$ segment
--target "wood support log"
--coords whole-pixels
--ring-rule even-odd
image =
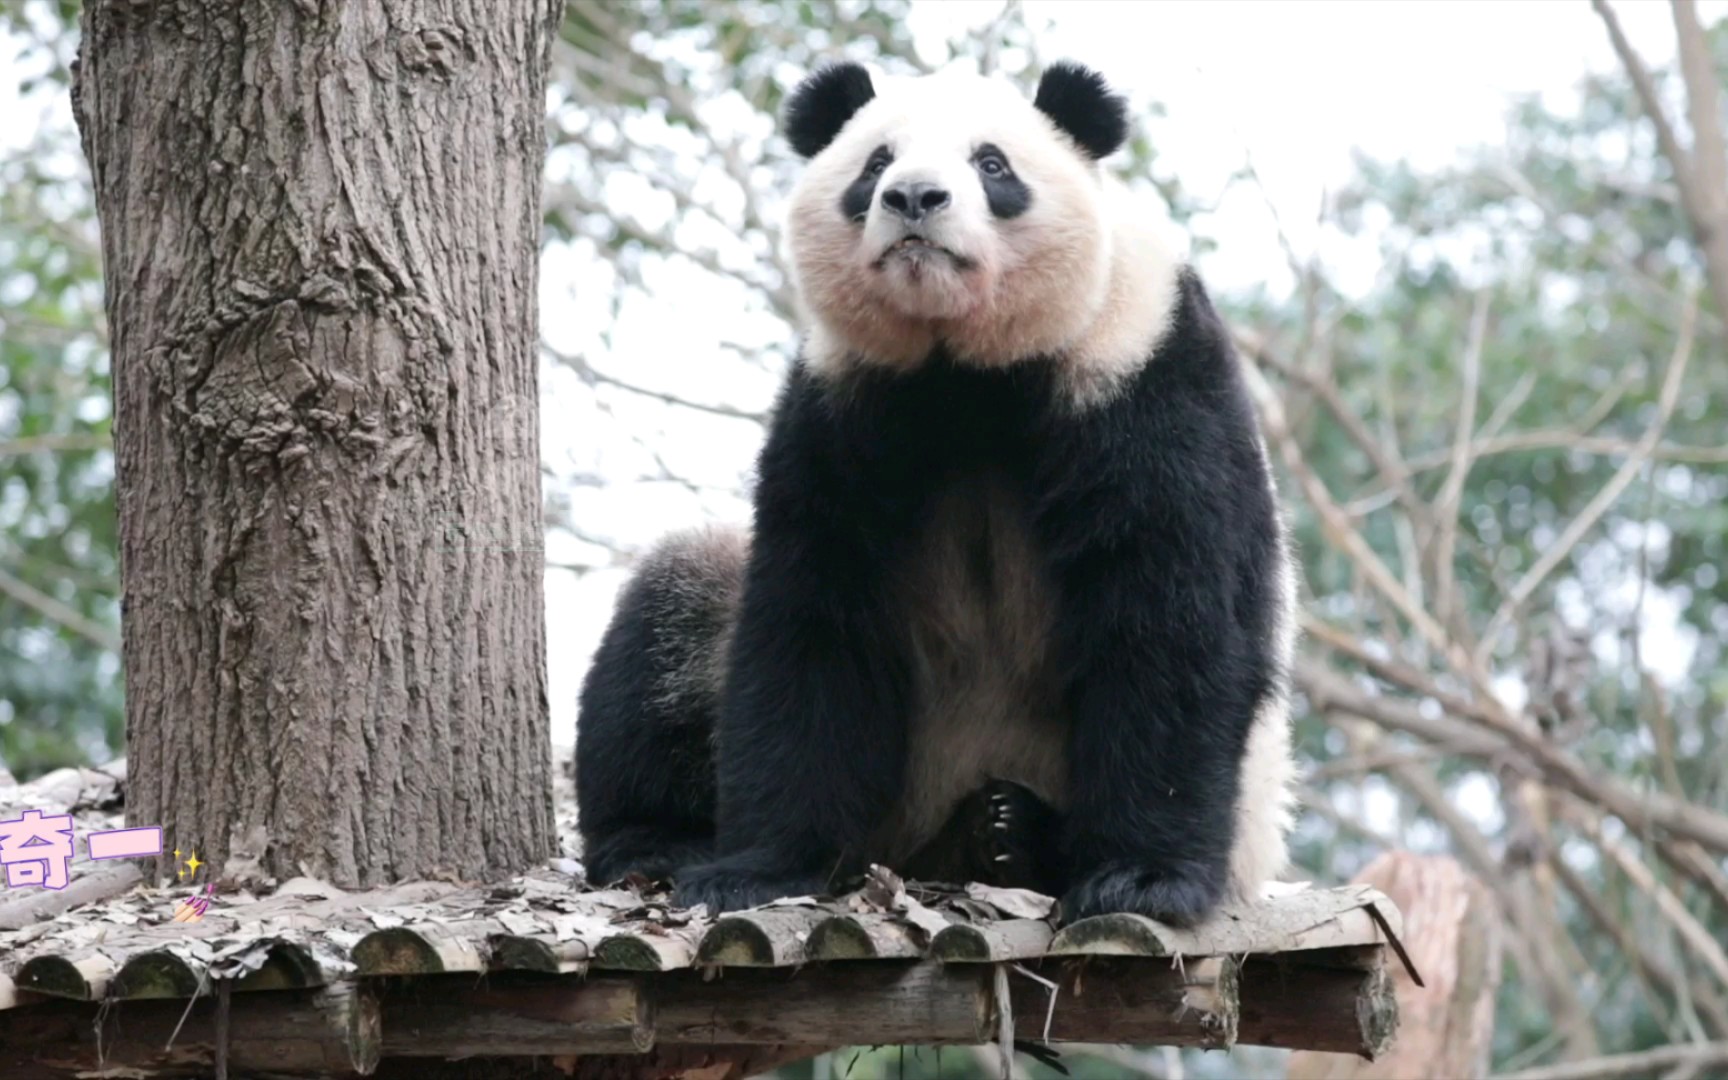
[[[435,1057],[552,1055],[557,1054],[642,1054],[654,1045],[653,1007],[638,980],[516,976],[476,987],[470,979],[393,980],[379,992],[385,1055],[392,1056]]]
[[[76,1076],[100,1069],[131,1070],[114,1074],[147,1077],[211,1077],[216,1064],[221,1007],[218,997],[208,996],[192,1002],[159,1000],[123,1001],[102,1009],[85,1003],[55,1002],[11,1010],[0,1028],[0,1076],[28,1080]],[[367,990],[341,984],[323,990],[270,992],[229,995],[226,1067],[241,1076],[263,1072],[289,1076],[348,1076],[375,1066],[381,1053],[379,1005]]]
[[[806,958],[804,947],[810,933],[830,915],[821,910],[787,907],[744,912],[724,917],[716,921],[703,936],[696,958],[696,964],[752,967],[789,967],[803,963]]]
[[[143,881],[143,870],[135,863],[128,862],[120,865],[103,866],[77,877],[62,890],[36,889],[11,890],[0,903],[0,931],[21,929],[53,918],[66,911],[84,904],[99,902],[124,893]]]
[[[1383,963],[1384,953],[1376,948],[1349,947],[1297,953],[1253,956],[1245,963],[1241,978],[1242,1017],[1239,1040],[1245,1044],[1325,1051],[1324,1056],[1349,1064],[1380,1061],[1392,1046],[1400,1023],[1399,1003]],[[1375,1072],[1377,1076],[1400,1077],[1397,1072]]]
[[[575,1076],[731,1080],[739,1063],[795,1060],[841,1045],[983,1045],[996,1040],[1004,1017],[996,990],[997,972],[1006,971],[1008,1015],[1016,1039],[1226,1048],[1236,1042],[1328,1048],[1371,1057],[1383,1050],[1395,1011],[1376,948],[1327,950],[1270,958],[1097,956],[1026,961],[1037,980],[996,963],[866,960],[811,964],[798,969],[728,968],[717,974],[693,970],[638,974],[591,970],[588,976],[489,973],[366,979],[322,992],[302,990],[236,992],[183,1001],[114,1000],[104,1003],[39,1000],[0,1016],[0,1077],[69,1076],[99,1068],[131,1068],[140,1076],[209,1076],[214,1069],[224,1008],[228,1035],[227,1064],[235,1075],[349,1075],[368,1061],[413,1059],[426,1065],[416,1080],[445,1075],[439,1059],[526,1057],[581,1059]]]
[[[1055,933],[1049,924],[1041,920],[1011,920],[997,923],[979,924],[954,924],[936,934],[930,946],[930,954],[938,960],[971,962],[1008,961],[1044,956]]]
[[[924,948],[917,931],[908,925],[880,916],[834,916],[819,923],[812,929],[805,945],[805,956],[812,961],[857,959],[908,959],[923,956]]]
[[[1488,889],[1452,858],[1389,851],[1374,861],[1356,879],[1385,893],[1403,913],[1403,940],[1426,988],[1417,987],[1403,967],[1389,957],[1387,978],[1398,1003],[1399,1029],[1397,1042],[1371,1062],[1324,1051],[1352,1052],[1348,1048],[1322,1046],[1309,1039],[1304,1050],[1292,1055],[1287,1066],[1288,1080],[1423,1080],[1487,1075],[1493,1031],[1493,1007],[1500,975],[1501,926],[1497,907]],[[1313,1006],[1316,1016],[1336,1010],[1337,1003],[1324,1004],[1304,991],[1304,999],[1268,1002],[1268,1015],[1296,1020],[1304,1002]]]

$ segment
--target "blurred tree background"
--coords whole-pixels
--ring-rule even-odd
[[[1728,64],[1728,23],[1699,28],[1678,3],[1679,63],[1647,69],[1601,7],[1623,65],[1585,80],[1575,106],[1511,102],[1505,137],[1439,171],[1368,158],[1323,211],[1329,228],[1379,241],[1382,272],[1370,290],[1340,288],[1326,266],[1291,255],[1294,295],[1226,295],[1298,529],[1307,573],[1300,740],[1307,774],[1298,863],[1316,881],[1346,880],[1382,849],[1452,852],[1489,885],[1509,932],[1497,1007],[1496,1072],[1728,1036],[1728,414],[1728,209],[1719,106]],[[773,126],[781,97],[814,61],[839,53],[909,74],[958,57],[1031,86],[1040,68],[1039,31],[1016,4],[934,56],[912,39],[906,2],[578,1],[570,4],[554,69],[545,256],[573,291],[545,296],[547,335],[543,390],[549,565],[549,599],[602,605],[633,558],[665,525],[747,508],[750,456],[792,343],[795,314],[778,222],[796,165]],[[110,390],[89,185],[64,100],[78,5],[37,1],[0,9],[6,108],[42,118],[0,165],[0,769],[21,778],[120,752],[119,611],[108,432]],[[1242,1049],[1227,1057],[1097,1047],[1062,1054],[1073,1076],[1281,1075],[1277,1053]],[[786,1071],[790,1076],[990,1075],[991,1062],[968,1051],[846,1050]],[[1207,211],[1157,153],[1161,109],[1140,99],[1135,142],[1111,167],[1158,190],[1205,260]],[[631,316],[674,325],[697,292],[742,314],[694,353],[664,350]],[[1056,1074],[1022,1057],[1027,1076]]]

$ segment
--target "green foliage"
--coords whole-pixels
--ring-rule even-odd
[[[34,141],[0,159],[0,765],[24,777],[60,765],[106,758],[119,750],[122,733],[121,693],[117,652],[119,591],[109,433],[110,382],[102,313],[101,271],[87,177],[70,127],[42,130]],[[7,15],[20,71],[31,85],[25,97],[34,106],[63,89],[76,4],[42,5]]]
[[[1391,432],[1404,461],[1426,464],[1412,482],[1422,500],[1434,500],[1444,481],[1460,413],[1460,376],[1475,296],[1484,293],[1489,308],[1476,406],[1477,431],[1502,409],[1502,434],[1523,439],[1523,449],[1484,453],[1473,463],[1459,503],[1463,532],[1454,568],[1473,628],[1479,633],[1510,585],[1530,569],[1601,490],[1654,418],[1659,385],[1675,350],[1683,296],[1703,278],[1700,257],[1631,86],[1618,76],[1587,80],[1576,108],[1556,111],[1533,99],[1514,102],[1506,144],[1481,149],[1453,169],[1426,174],[1401,163],[1362,160],[1356,181],[1335,206],[1344,232],[1378,237],[1385,283],[1366,297],[1343,297],[1320,281],[1307,299],[1331,331],[1316,342],[1301,306],[1261,306],[1241,314],[1271,338],[1273,351],[1316,378],[1329,379],[1376,433]],[[1589,642],[1579,728],[1567,736],[1588,770],[1639,786],[1683,791],[1703,806],[1728,809],[1728,682],[1722,675],[1728,638],[1728,454],[1723,404],[1728,387],[1723,331],[1706,312],[1664,447],[1570,557],[1530,598],[1519,633],[1498,647],[1495,670],[1529,690],[1538,714],[1545,682],[1532,660],[1562,624]],[[1603,1051],[1630,1050],[1685,1036],[1677,1013],[1641,989],[1615,948],[1576,910],[1566,909],[1567,929],[1601,977],[1585,994]],[[1324,539],[1309,506],[1297,503],[1298,525],[1316,610],[1369,638],[1400,636],[1363,605],[1353,565]],[[1384,486],[1366,455],[1325,410],[1308,402],[1294,412],[1307,461],[1341,502],[1371,504]],[[1497,1060],[1528,1059],[1552,1045],[1554,1023],[1530,974],[1512,966],[1500,999]],[[1664,661],[1635,641],[1659,602],[1676,606],[1672,639],[1693,652],[1664,693],[1652,693],[1645,667]],[[1389,568],[1405,565],[1394,510],[1384,498],[1359,521],[1364,536]],[[1310,866],[1344,870],[1367,851],[1343,834],[1313,837],[1301,854]],[[1341,738],[1311,717],[1301,743],[1321,763],[1346,755]],[[1728,938],[1727,912],[1701,904],[1697,912],[1719,939]],[[1435,769],[1443,782],[1463,777],[1478,767],[1443,758]],[[1721,70],[1728,71],[1727,22],[1711,33]],[[1485,829],[1492,846],[1512,843],[1516,821]],[[1606,891],[1614,877],[1589,864],[1579,871]]]

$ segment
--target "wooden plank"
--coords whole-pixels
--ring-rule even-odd
[[[0,1028],[0,1077],[93,1076],[212,1077],[217,1054],[220,1001],[209,994],[192,1002],[138,999],[114,1005],[60,1002],[11,1011]],[[286,991],[233,995],[227,1019],[227,1064],[231,1074],[321,1077],[370,1073],[379,1059],[377,1002],[349,984],[308,991]],[[178,1031],[170,1047],[169,1035]]]
[[[113,979],[112,996],[123,999],[187,999],[209,990],[205,964],[189,960],[166,949],[157,949],[137,954],[128,959]]]
[[[989,969],[899,961],[827,963],[798,970],[736,968],[709,980],[696,971],[670,973],[653,983],[658,1044],[818,1045],[977,1044],[990,1040]]]
[[[433,923],[376,930],[362,938],[354,947],[351,957],[360,975],[368,976],[478,972],[486,969],[485,961],[476,943],[452,928]]]
[[[540,937],[512,934],[493,934],[487,940],[486,959],[487,969],[497,971],[531,971],[553,974],[579,973],[585,970],[592,956],[588,944],[580,939],[559,942]]]
[[[606,969],[651,972],[675,970],[690,967],[695,958],[696,946],[688,936],[640,933],[615,934],[602,940],[596,951],[595,966]]]
[[[976,1045],[994,1040],[1001,1015],[993,984],[1001,965],[876,960],[812,964],[799,969],[727,968],[717,974],[692,969],[644,976],[596,972],[587,977],[517,974],[420,976],[339,988],[347,994],[283,991],[201,997],[190,1002],[64,1002],[10,1010],[0,1024],[0,1076],[67,1075],[100,1067],[173,1075],[209,1075],[220,1007],[226,999],[232,1070],[285,1076],[345,1074],[371,1054],[416,1060],[567,1056],[595,1058],[683,1046],[699,1051],[728,1047],[726,1061],[761,1058],[737,1048],[762,1047],[770,1058],[781,1048],[879,1044]],[[1395,1023],[1395,1006],[1374,946],[1268,958],[1198,958],[1078,957],[1025,965],[1056,988],[1054,1005],[1045,983],[1006,970],[1012,1032],[1022,1039],[1064,1042],[1217,1047],[1248,1043],[1372,1054],[1383,1051]],[[170,1054],[163,1049],[183,1015],[186,1023]]]
[[[1394,987],[1384,968],[1385,948],[1377,946],[1360,946],[1301,953],[1250,956],[1241,972],[1241,1041],[1249,1044],[1352,1055],[1372,1062],[1390,1048],[1398,1026],[1398,1004]]]
[[[925,950],[915,931],[903,922],[887,915],[839,915],[820,921],[811,931],[804,947],[805,958],[812,961],[858,959],[908,959],[922,956]]]
[[[104,997],[117,968],[113,960],[104,953],[92,948],[67,956],[48,954],[34,957],[22,966],[15,977],[18,989],[75,1000],[99,1000]]]
[[[445,1057],[644,1053],[654,1045],[653,1007],[635,978],[608,978],[504,976],[477,987],[470,978],[458,977],[425,978],[382,999],[383,1053],[390,1056]]]
[[[51,919],[72,908],[109,899],[126,892],[143,881],[143,872],[137,863],[130,861],[99,866],[79,874],[63,889],[17,889],[0,900],[0,930],[18,930]]]
[[[1114,914],[1083,919],[1062,929],[1051,942],[1048,955],[1202,956],[1281,952],[1385,943],[1386,939],[1366,907],[1372,902],[1396,933],[1402,922],[1395,906],[1381,892],[1368,886],[1353,886],[1340,889],[1307,891],[1249,905],[1227,905],[1204,924],[1191,928],[1172,927],[1138,915]]]
[[[1015,971],[1008,974],[1015,1035],[1018,1039],[1041,1042],[1047,1034],[1051,1042],[1120,1043],[1135,1045],[1170,1045],[1226,1049],[1237,1043],[1239,1035],[1239,964],[1231,957],[1209,957],[1178,965],[1162,959],[1101,957],[1047,962],[1029,970],[1056,984],[1053,1006],[1050,988]]]
[[[323,985],[331,980],[315,956],[300,944],[278,937],[269,943],[265,960],[262,966],[232,981],[232,989],[246,992],[289,989],[306,989]]]
[[[1396,902],[1404,917],[1404,944],[1425,985],[1418,988],[1401,962],[1383,950],[1373,950],[1373,961],[1386,969],[1397,1004],[1398,1038],[1385,1053],[1349,1047],[1338,1054],[1306,1049],[1290,1056],[1286,1080],[1420,1080],[1489,1075],[1495,1000],[1501,969],[1502,920],[1492,892],[1452,857],[1397,851],[1384,853],[1360,873],[1356,880],[1379,888]],[[1266,1003],[1267,1014],[1297,1017],[1302,1007],[1328,1007],[1324,1002],[1300,1004],[1274,1001]],[[1271,967],[1288,958],[1266,956],[1259,963]]]
[[[814,928],[829,917],[830,913],[819,909],[786,907],[761,909],[725,916],[713,923],[702,936],[695,960],[696,964],[753,967],[785,967],[798,965],[806,960],[805,943]]]
[[[1046,954],[1055,932],[1047,921],[1027,919],[975,924],[953,924],[937,934],[930,945],[930,956],[945,962],[999,962],[1040,957]]]

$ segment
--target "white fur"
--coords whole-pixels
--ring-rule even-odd
[[[1277,574],[1278,591],[1274,643],[1278,668],[1275,688],[1254,716],[1240,772],[1235,835],[1231,856],[1231,887],[1240,899],[1258,898],[1266,884],[1280,878],[1289,866],[1287,837],[1294,823],[1296,766],[1292,751],[1289,682],[1297,630],[1298,576],[1293,552],[1286,541],[1280,544]]]
[[[1085,155],[1013,85],[960,70],[912,79],[875,79],[878,95],[855,114],[832,143],[812,160],[793,193],[788,232],[798,289],[810,327],[805,359],[817,373],[836,373],[857,362],[903,368],[918,364],[942,343],[962,362],[1001,366],[1037,356],[1065,355],[1071,393],[1080,404],[1098,401],[1146,362],[1168,325],[1181,261],[1156,227],[1157,216]],[[841,214],[840,195],[862,171],[876,147],[891,147],[895,160],[878,180],[877,193],[904,179],[938,183],[952,194],[953,204],[933,219],[931,240],[967,262],[965,269],[943,254],[882,260],[883,253],[901,234],[875,199],[862,229]],[[1033,194],[1029,209],[1013,219],[998,220],[990,212],[971,157],[982,143],[995,143]]]

